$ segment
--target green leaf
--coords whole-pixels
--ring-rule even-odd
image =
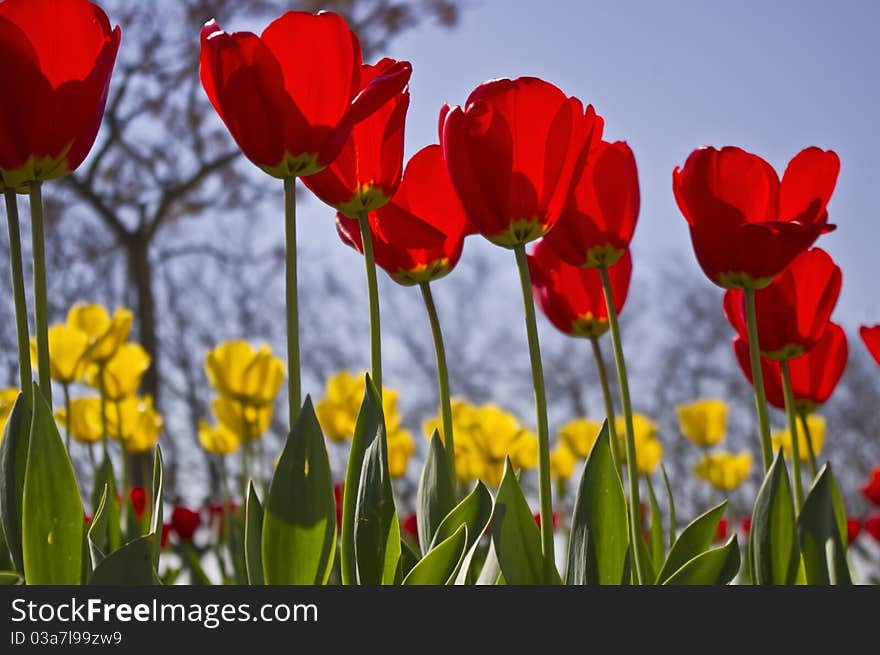
[[[264,585],[264,579],[261,556],[262,530],[264,518],[263,509],[252,481],[250,481],[249,485],[245,511],[245,532],[244,549],[248,583],[252,585]]]
[[[835,504],[835,484],[830,464],[826,464],[819,473],[802,507],[797,520],[799,540],[803,561],[806,584],[815,585],[841,584],[845,585],[852,584],[846,557],[846,546],[839,529]]]
[[[437,430],[435,429],[430,442],[428,453],[419,482],[417,496],[417,523],[420,548],[424,556],[434,542],[434,536],[438,527],[455,505],[455,493],[445,451]]]
[[[323,436],[310,398],[306,397],[303,407],[289,435],[272,479],[265,504],[262,532],[262,557],[264,580],[266,584],[326,584],[329,577],[336,546],[336,532],[335,503],[330,465]]]
[[[357,584],[357,569],[354,533],[357,502],[364,459],[367,448],[373,443],[380,431],[384,431],[384,418],[381,404],[370,376],[366,374],[365,392],[356,423],[350,450],[343,493],[343,505],[341,527],[340,573],[342,585]]]
[[[728,502],[723,502],[699,516],[686,526],[673,545],[656,580],[656,584],[662,584],[690,560],[705,552],[710,548],[716,534],[718,525]]]
[[[740,550],[736,535],[733,535],[724,546],[706,551],[698,555],[686,563],[662,584],[667,585],[708,585],[721,586],[730,583],[734,578],[739,570],[740,564]]]
[[[0,571],[0,586],[13,586],[22,583],[22,580],[18,573],[14,571]]]
[[[754,583],[761,585],[773,584],[780,585],[789,585],[795,582],[800,561],[795,514],[788,474],[781,449],[777,454],[759,490],[754,507],[750,533],[751,551],[753,562]]]
[[[668,476],[664,464],[661,462],[661,470],[664,482],[666,492],[669,511],[669,547],[671,548],[677,537],[677,526],[674,500]]]
[[[160,584],[160,582],[153,565],[153,540],[151,535],[144,535],[126,544],[103,559],[95,568],[89,580],[90,585],[138,586]]]
[[[152,500],[151,515],[148,535],[152,538],[153,548],[153,567],[158,569],[161,550],[161,543],[163,528],[164,471],[163,459],[160,446],[155,446],[152,487]]]
[[[384,566],[383,567],[381,585],[388,585],[398,584],[403,579],[401,563],[402,551],[402,545],[403,541],[401,537],[399,519],[395,510],[392,520],[392,524],[388,534],[385,550]]]
[[[106,483],[98,505],[88,529],[87,534],[89,545],[89,550],[93,568],[96,568],[108,554],[108,547],[109,513],[107,509],[109,495],[109,487]],[[115,501],[109,501],[111,505],[115,505]]]
[[[642,573],[644,584],[649,584],[657,578],[657,570],[652,559],[648,541],[642,535],[636,542],[641,554]],[[628,562],[631,569],[630,573],[632,578],[631,583],[636,585],[634,563]]]
[[[8,418],[0,444],[0,522],[14,567],[20,572],[24,571],[22,551],[22,501],[32,412],[24,396],[20,392]]]
[[[412,569],[420,560],[420,556],[405,539],[401,539],[401,553],[399,563],[399,568],[397,576],[399,577],[401,582]]]
[[[122,543],[122,537],[120,509],[117,499],[117,488],[112,463],[106,454],[95,474],[91,502],[93,514],[93,521],[88,530],[89,540],[100,549],[101,556],[99,560],[95,560],[94,551],[91,557],[94,565],[105,556],[121,547]],[[103,505],[104,520],[100,524],[100,532],[94,529],[105,494],[109,501]]]
[[[81,583],[83,550],[84,512],[76,479],[71,463],[49,407],[39,388],[34,384],[34,411],[29,441],[22,507],[22,547],[25,579],[29,585],[76,585]]]
[[[466,525],[468,529],[468,539],[464,556],[456,584],[465,584],[467,575],[475,552],[481,537],[485,532],[491,519],[493,508],[493,497],[482,481],[478,481],[473,491],[447,515],[437,530],[431,548],[453,535],[461,525]]]
[[[454,534],[430,549],[422,559],[413,568],[403,581],[403,585],[447,585],[454,581],[464,558],[467,549],[468,531],[466,524],[461,524]]]
[[[509,458],[505,462],[504,474],[497,492],[492,524],[492,540],[501,570],[508,584],[516,585],[558,584],[558,573],[556,579],[546,580],[544,559],[542,553],[540,532],[533,515],[524,496]]]
[[[622,485],[612,455],[607,420],[593,445],[582,474],[572,516],[568,556],[567,584],[577,585],[594,584],[621,584],[629,543],[627,506]]]
[[[487,553],[481,569],[475,584],[478,586],[502,584],[498,582],[502,577],[500,566],[495,552],[494,545],[490,542]]]
[[[656,566],[663,562],[666,554],[665,541],[662,521],[662,517],[653,487],[650,476],[645,476],[649,493],[650,509],[650,521],[649,525],[650,545],[650,555],[652,561]]]

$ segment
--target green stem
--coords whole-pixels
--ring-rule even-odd
[[[809,463],[812,479],[815,479],[818,473],[817,460],[810,430],[807,418],[807,412],[801,410],[799,413],[800,422],[804,432],[808,450]]]
[[[69,384],[65,383],[63,385],[62,384],[65,408],[65,443],[68,453],[70,453],[71,433],[71,404],[69,390]]]
[[[607,267],[603,265],[599,267],[607,311],[618,378],[619,392],[625,423],[625,441],[628,481],[630,496],[630,534],[635,574],[635,578],[638,584],[645,584],[645,566],[642,560],[642,549],[636,546],[642,538],[641,525],[642,525],[636,450],[635,446],[634,427],[628,380],[623,352],[616,308]]]
[[[531,281],[524,244],[519,244],[514,249],[520,278],[535,398],[539,452],[539,493],[542,547],[544,562],[546,583],[551,583],[555,566],[555,556],[552,517],[552,495],[550,465],[549,429],[543,370],[541,358]]]
[[[765,474],[769,469],[773,459],[772,451],[769,420],[763,377],[757,323],[755,299],[755,289],[745,288],[744,292],[749,352],[756,406],[759,425],[762,454]]]
[[[241,436],[242,440],[241,450],[242,454],[242,479],[241,483],[242,489],[242,501],[246,502],[250,477],[250,458],[251,450],[249,425],[247,419],[245,403],[240,403],[240,409],[242,432]]]
[[[421,282],[420,287],[428,315],[434,342],[437,366],[437,372],[444,442],[450,476],[455,477],[455,459],[453,427],[448,371],[444,344],[441,329],[433,296],[429,282]]]
[[[40,389],[51,408],[52,402],[48,332],[46,264],[44,236],[42,196],[41,191],[41,182],[35,181],[29,185],[34,269],[33,270],[35,314],[35,327],[37,346],[38,378]]]
[[[227,548],[229,556],[231,562],[234,562],[233,542],[231,536],[232,532],[231,528],[230,493],[228,485],[228,478],[225,455],[220,455],[220,472],[223,504],[221,516],[222,524],[221,540]]]
[[[787,359],[780,363],[781,368],[786,411],[788,420],[789,431],[791,442],[791,454],[794,484],[795,504],[796,510],[799,511],[803,503],[803,493],[797,422],[789,368]]]
[[[615,414],[606,367],[599,343],[598,337],[591,337],[590,339],[599,380],[602,391],[606,414],[611,445],[611,450],[615,467],[620,475],[621,472],[621,459],[619,451],[618,435],[616,429],[616,419]]]
[[[104,375],[104,364],[98,364],[99,391],[101,410],[102,438],[102,447],[103,457],[105,461],[109,461],[108,448],[108,444],[109,432],[107,416],[107,399]],[[121,427],[121,415],[117,415],[117,420]]]
[[[15,311],[21,392],[28,407],[32,406],[32,376],[27,308],[21,247],[20,225],[16,194],[14,189],[5,189],[4,193],[6,205],[9,239],[9,252]]]
[[[284,178],[285,214],[285,251],[286,273],[286,308],[288,367],[288,394],[290,424],[292,428],[298,416],[301,405],[300,356],[298,314],[297,259],[295,177]]]
[[[370,325],[371,361],[371,376],[380,400],[382,399],[382,375],[380,313],[377,277],[371,230],[367,212],[361,212],[358,217],[367,279],[369,298]]]

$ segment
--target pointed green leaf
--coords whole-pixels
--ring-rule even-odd
[[[159,580],[153,565],[153,540],[151,535],[144,535],[128,543],[113,553],[104,558],[95,568],[89,580],[90,585],[138,586],[160,584]]]
[[[674,500],[668,476],[664,464],[661,462],[661,470],[664,482],[666,492],[669,511],[669,547],[671,548],[677,537],[677,529],[675,507]]]
[[[692,559],[705,552],[710,548],[718,529],[718,525],[726,507],[728,501],[723,502],[699,516],[686,526],[672,547],[656,580],[656,584],[662,584],[685,564]]]
[[[18,573],[14,571],[0,571],[0,586],[11,586],[20,584],[22,580]]]
[[[399,570],[398,574],[400,583],[412,569],[420,560],[420,556],[405,539],[401,539],[401,553],[399,563]]]
[[[245,532],[244,549],[248,583],[252,585],[264,585],[261,550],[264,515],[263,509],[252,481],[250,481],[249,485],[245,511]]]
[[[781,449],[777,454],[759,490],[754,507],[750,532],[751,548],[755,584],[764,585],[770,584],[789,585],[795,583],[800,559],[794,508],[788,474]]]
[[[662,584],[667,585],[707,585],[720,586],[728,584],[733,580],[739,570],[740,564],[740,550],[736,535],[733,535],[724,546],[706,551],[698,555],[686,563]]]
[[[32,420],[32,412],[24,396],[20,392],[8,418],[0,444],[0,526],[3,530],[13,565],[20,572],[24,571],[22,552],[22,501],[30,428]]]
[[[395,510],[392,520],[391,527],[389,531],[385,549],[384,563],[381,582],[382,585],[391,585],[398,584],[403,579],[401,566],[402,548],[402,542],[399,519]]]
[[[34,401],[35,405],[29,441],[22,507],[22,545],[25,579],[29,585],[75,585],[81,583],[84,522],[83,506],[73,468],[54,420],[51,409],[35,384]]]
[[[458,528],[462,525],[468,526],[468,534],[467,551],[476,544],[485,530],[491,518],[493,506],[493,500],[490,492],[482,481],[478,481],[471,493],[452,509],[438,527],[433,541],[430,545],[429,551],[457,532]]]
[[[112,463],[107,455],[95,473],[91,501],[92,510],[94,514],[93,522],[88,531],[90,541],[96,545],[102,554],[101,559],[108,554],[118,549],[122,545],[121,514],[119,505],[117,501],[118,493]],[[104,519],[100,524],[100,531],[94,530],[99,510],[103,501],[105,492],[108,502],[104,503],[103,510]],[[99,560],[94,560],[94,553],[92,557],[95,566]]]
[[[491,541],[490,542],[486,556],[479,574],[475,583],[477,586],[494,585],[500,584],[498,580],[502,577],[500,567],[494,547]]]
[[[262,533],[262,557],[264,580],[266,584],[326,584],[331,570],[336,544],[335,502],[329,461],[323,436],[310,398],[306,397],[303,407],[289,435],[272,479],[265,504]]]
[[[163,527],[164,469],[161,447],[157,445],[155,449],[153,471],[151,516],[148,535],[152,537],[153,549],[153,566],[158,570],[161,547],[161,543]]]
[[[108,528],[109,514],[107,509],[109,494],[109,486],[105,484],[104,490],[98,503],[97,508],[88,529],[87,534],[89,545],[89,551],[93,568],[96,568],[108,554]]]
[[[648,540],[641,535],[637,542],[637,546],[641,552],[642,573],[643,579],[645,584],[649,584],[657,579],[657,569],[652,559]],[[638,584],[634,577],[631,581],[634,584]],[[634,568],[631,573],[635,575]],[[629,564],[632,568],[632,563]]]
[[[664,532],[662,522],[662,517],[653,487],[650,476],[645,476],[649,493],[650,509],[650,521],[649,525],[650,545],[650,555],[655,567],[664,561],[666,552]]]
[[[447,585],[454,581],[461,565],[467,548],[468,534],[467,524],[461,524],[453,534],[433,547],[428,552],[413,568],[403,581],[403,585]]]
[[[592,584],[620,584],[623,574],[629,542],[627,506],[622,485],[612,455],[607,420],[593,445],[582,474],[573,511],[568,555],[567,584],[579,585]]]
[[[364,396],[357,419],[349,456],[343,494],[343,506],[341,524],[341,537],[340,570],[342,585],[357,584],[357,567],[355,553],[355,541],[354,537],[356,508],[365,453],[384,426],[384,419],[381,403],[371,379],[367,374]]]
[[[445,451],[437,430],[435,429],[430,442],[428,453],[419,482],[417,497],[417,521],[420,549],[424,555],[430,549],[437,528],[455,505],[455,493]]]
[[[846,556],[846,546],[841,537],[835,509],[834,479],[831,471],[830,464],[826,464],[819,473],[804,503],[797,520],[799,540],[803,561],[806,584],[817,585],[839,584],[847,585],[852,583]]]

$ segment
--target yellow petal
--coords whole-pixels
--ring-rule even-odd
[[[412,436],[407,430],[398,430],[393,432],[388,433],[387,440],[389,473],[394,479],[405,475],[409,460],[414,451],[414,444]]]
[[[103,425],[101,417],[101,402],[99,397],[84,397],[71,400],[70,408],[70,429],[71,437],[79,443],[94,443],[100,441],[103,435]],[[62,409],[56,412],[56,420],[63,430],[67,430],[67,418],[66,411]]]
[[[584,418],[579,418],[569,422],[560,428],[557,435],[559,442],[565,444],[569,451],[577,457],[582,459],[587,457],[596,439],[601,428],[599,424]]]
[[[142,378],[151,365],[151,357],[140,344],[131,342],[122,344],[108,361],[102,365],[92,364],[87,371],[87,383],[92,387],[101,390],[101,377],[103,377],[104,392],[111,401],[121,400],[125,397],[136,394]],[[98,374],[103,369],[103,376]]]
[[[716,399],[703,399],[690,403],[677,406],[676,410],[682,434],[689,440],[702,447],[712,446],[721,442],[724,438],[726,432],[727,406],[723,401]]]
[[[19,394],[19,389],[11,387],[1,390],[0,391],[0,440],[2,440],[2,436],[5,431],[6,424]]]
[[[267,432],[270,425],[273,413],[273,405],[251,406],[245,405],[227,396],[221,394],[215,397],[212,403],[212,410],[218,421],[239,436],[240,440],[249,439],[259,439]]]
[[[241,441],[239,437],[235,432],[225,425],[221,423],[214,426],[210,425],[207,421],[202,420],[199,424],[199,444],[208,452],[220,455],[226,455],[234,453],[240,445]]]
[[[565,443],[560,443],[550,454],[551,475],[556,479],[560,479],[567,480],[572,476],[576,467],[578,458]]]

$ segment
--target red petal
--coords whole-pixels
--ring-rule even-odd
[[[821,219],[835,187],[840,167],[839,157],[832,151],[824,151],[814,146],[802,151],[791,160],[784,174],[781,185],[779,218],[783,220],[796,220],[804,222],[815,222]]]
[[[860,327],[860,336],[867,349],[878,364],[880,364],[880,325],[876,325],[872,327],[864,326]]]

